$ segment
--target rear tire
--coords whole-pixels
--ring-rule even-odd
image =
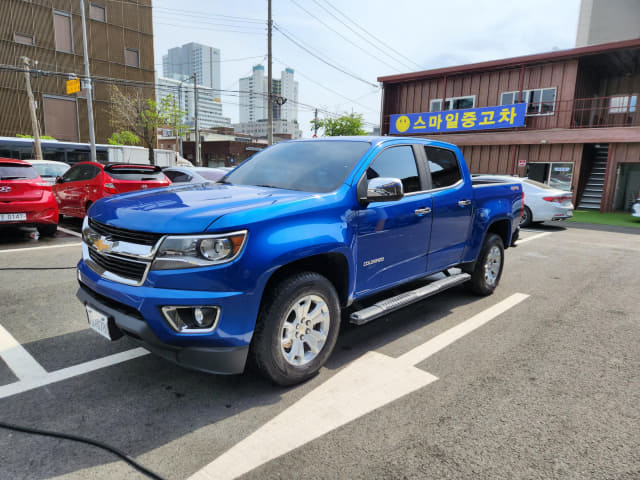
[[[521,219],[519,226],[522,228],[530,226],[532,222],[532,214],[530,209],[526,206],[524,206],[524,207]]]
[[[278,284],[266,294],[256,325],[251,345],[253,359],[261,374],[280,386],[293,385],[304,381],[316,375],[333,351],[339,331],[340,323],[340,309],[338,296],[332,284],[323,276],[313,272],[306,272],[293,275]]]
[[[41,237],[42,236],[53,236],[56,234],[58,226],[57,224],[46,224],[44,225],[37,225],[37,230]]]
[[[489,233],[486,237],[480,253],[471,274],[471,279],[467,283],[468,288],[474,293],[478,295],[485,296],[492,294],[499,282],[502,273],[504,262],[504,248],[502,239],[497,234]]]

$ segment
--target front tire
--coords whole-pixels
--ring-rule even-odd
[[[256,365],[262,374],[276,384],[284,386],[300,383],[317,374],[332,352],[338,336],[340,324],[340,309],[338,296],[331,282],[321,275],[313,272],[303,272],[285,279],[268,292],[261,309],[252,340],[251,351]]]
[[[502,273],[504,262],[504,248],[502,238],[495,234],[489,233],[486,237],[480,253],[471,274],[471,279],[467,284],[470,290],[475,294],[485,296],[492,294],[499,282]]]

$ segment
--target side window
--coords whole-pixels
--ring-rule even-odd
[[[432,179],[432,188],[444,188],[455,184],[462,178],[459,168],[458,161],[453,151],[435,147],[425,146],[425,150]]]
[[[69,182],[76,181],[80,179],[81,171],[83,166],[82,165],[78,165],[69,169],[61,178],[63,182]]]
[[[177,171],[168,171],[163,173],[174,183],[182,183],[189,182],[191,178],[190,176],[185,173]]]
[[[421,190],[419,177],[416,163],[412,148],[411,146],[399,146],[389,148],[380,153],[370,165],[366,173],[368,179],[383,177],[399,178],[403,182],[404,193],[416,192]]]

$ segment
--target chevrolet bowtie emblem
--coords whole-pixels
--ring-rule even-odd
[[[114,243],[111,241],[107,239],[99,238],[98,240],[93,243],[94,249],[95,247],[98,252],[109,251],[113,248]]]

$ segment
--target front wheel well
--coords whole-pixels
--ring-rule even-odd
[[[349,278],[349,270],[347,260],[342,254],[336,253],[326,253],[307,257],[282,266],[273,273],[266,284],[263,295],[263,300],[267,293],[286,278],[298,273],[305,272],[315,272],[327,278],[333,285],[337,293],[342,306],[347,305]]]

